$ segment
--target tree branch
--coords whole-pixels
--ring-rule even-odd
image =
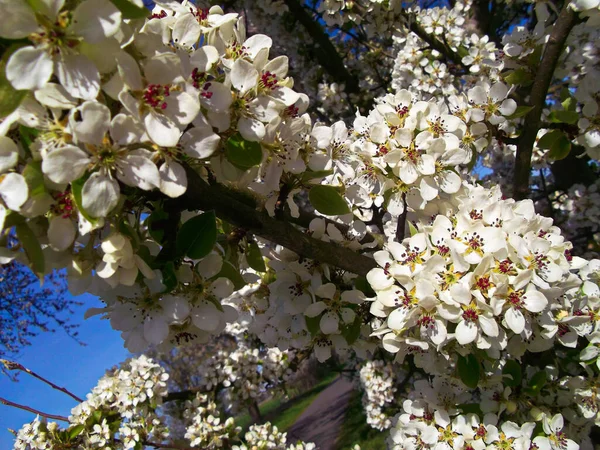
[[[84,401],[83,400],[65,388],[57,385],[48,380],[36,373],[25,367],[21,364],[16,362],[0,359],[0,363],[2,363],[7,370],[19,370],[24,372],[38,379],[52,387],[54,389],[62,392],[68,395],[78,402],[80,403]]]
[[[409,29],[411,31],[424,41],[432,48],[444,55],[447,61],[451,61],[456,65],[461,67],[468,71],[469,66],[467,66],[462,62],[462,58],[455,52],[451,49],[449,45],[439,40],[434,36],[426,32],[424,28],[420,24],[416,22],[416,18],[407,14],[404,14],[405,19]],[[449,65],[448,68],[454,75],[463,75],[458,72]]]
[[[526,198],[529,192],[529,183],[531,168],[531,159],[534,145],[541,121],[541,114],[546,102],[547,93],[559,58],[563,50],[565,42],[571,30],[577,23],[577,15],[569,6],[569,2],[566,2],[554,25],[537,71],[531,90],[529,103],[532,109],[525,117],[523,130],[519,139],[515,161],[513,185],[513,197],[517,200]]]
[[[345,89],[347,93],[357,93],[359,89],[358,79],[347,70],[341,57],[320,24],[313,19],[298,0],[284,0],[294,18],[300,22],[312,38],[315,44],[315,54],[319,63],[331,76],[336,81],[345,84]]]
[[[273,218],[236,198],[235,192],[217,184],[209,185],[194,171],[188,167],[186,171],[188,179],[188,187],[186,192],[183,196],[169,201],[170,210],[214,210],[218,217],[249,232],[281,245],[303,257],[311,259],[322,263],[326,263],[358,275],[366,275],[369,271],[377,266],[375,260],[346,248],[330,243],[315,239],[299,230],[287,221]]]
[[[30,412],[47,418],[62,421],[69,422],[68,418],[63,416],[50,414],[39,411],[24,405],[18,404],[5,399],[0,397],[0,403],[5,405],[10,406]]]

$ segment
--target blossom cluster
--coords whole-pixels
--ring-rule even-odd
[[[384,430],[391,427],[391,421],[385,411],[386,407],[395,401],[396,387],[396,375],[394,367],[392,365],[381,360],[368,361],[360,368],[360,385],[364,392],[362,401],[364,410],[367,418],[367,422],[370,426],[379,430]]]
[[[58,424],[53,422],[47,423],[36,418],[34,422],[25,425],[18,433],[14,446],[14,450],[26,450],[58,448],[64,445],[81,446],[93,449],[115,448],[130,449],[138,447],[147,441],[160,441],[169,435],[163,418],[156,411],[162,402],[162,398],[167,394],[167,383],[168,375],[163,368],[145,356],[141,356],[124,362],[123,367],[103,376],[84,401],[73,408],[69,417],[69,426],[65,431],[59,429]]]

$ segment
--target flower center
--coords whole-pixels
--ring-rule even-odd
[[[149,84],[143,94],[143,99],[146,104],[151,107],[157,109],[165,110],[167,107],[166,97],[170,96],[170,85]]]

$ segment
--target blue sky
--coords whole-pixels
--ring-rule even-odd
[[[83,399],[106,370],[127,358],[128,352],[124,347],[119,333],[110,327],[109,322],[96,316],[84,321],[83,314],[87,308],[101,305],[98,299],[90,295],[84,295],[77,298],[85,304],[77,309],[72,321],[81,324],[79,331],[81,340],[88,346],[81,346],[60,330],[53,333],[42,333],[32,340],[32,345],[24,349],[19,356],[12,359],[60,386],[63,386]],[[68,416],[71,409],[76,403],[73,399],[22,372],[17,383],[0,374],[0,397],[35,408],[44,412]],[[11,428],[17,430],[25,423],[34,419],[34,414],[0,404],[0,449],[7,450],[12,448],[13,442],[12,434],[6,429]]]

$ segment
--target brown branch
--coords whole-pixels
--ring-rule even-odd
[[[209,185],[194,171],[188,167],[186,171],[188,179],[188,187],[186,192],[183,196],[169,201],[169,210],[173,211],[194,210],[214,210],[218,217],[233,225],[244,229],[248,232],[257,235],[282,246],[294,252],[303,257],[334,266],[359,275],[366,275],[369,271],[377,266],[376,262],[371,258],[335,244],[315,239],[304,233],[285,220],[278,220],[248,204],[236,197],[236,193],[220,185]]]
[[[402,196],[403,208],[403,213],[399,216],[396,231],[396,241],[401,243],[404,238],[405,232],[406,223],[406,219],[408,211],[406,199],[406,193],[403,193]]]
[[[52,387],[54,389],[62,392],[68,395],[78,402],[80,403],[84,401],[83,400],[65,388],[57,385],[48,380],[36,373],[25,367],[19,363],[2,359],[0,362],[4,365],[7,370],[19,370],[24,372],[38,379]]]
[[[569,6],[570,2],[566,2],[554,25],[547,43],[532,86],[529,103],[532,109],[525,117],[523,130],[519,138],[515,161],[513,185],[513,197],[518,200],[526,198],[529,192],[529,183],[531,168],[531,161],[534,143],[541,123],[541,114],[546,102],[546,98],[555,69],[567,38],[572,29],[578,22],[577,15]]]
[[[315,55],[319,63],[331,76],[336,81],[345,84],[345,91],[348,93],[355,93],[359,92],[359,87],[358,78],[350,73],[345,66],[344,62],[321,25],[311,17],[304,7],[302,2],[295,0],[284,0],[284,1],[293,17],[304,27],[315,43]]]
[[[468,72],[469,66],[464,64],[461,57],[446,43],[441,41],[431,34],[427,33],[423,27],[418,23],[416,21],[416,17],[405,14],[404,15],[408,28],[431,47],[439,52],[446,58],[447,62],[452,62],[456,65],[461,67]],[[455,75],[462,75],[461,71],[457,71],[448,63],[448,70]]]
[[[50,419],[58,420],[62,421],[69,422],[68,418],[63,416],[45,413],[27,406],[15,403],[0,397],[0,403],[5,405],[10,406],[30,412]]]

